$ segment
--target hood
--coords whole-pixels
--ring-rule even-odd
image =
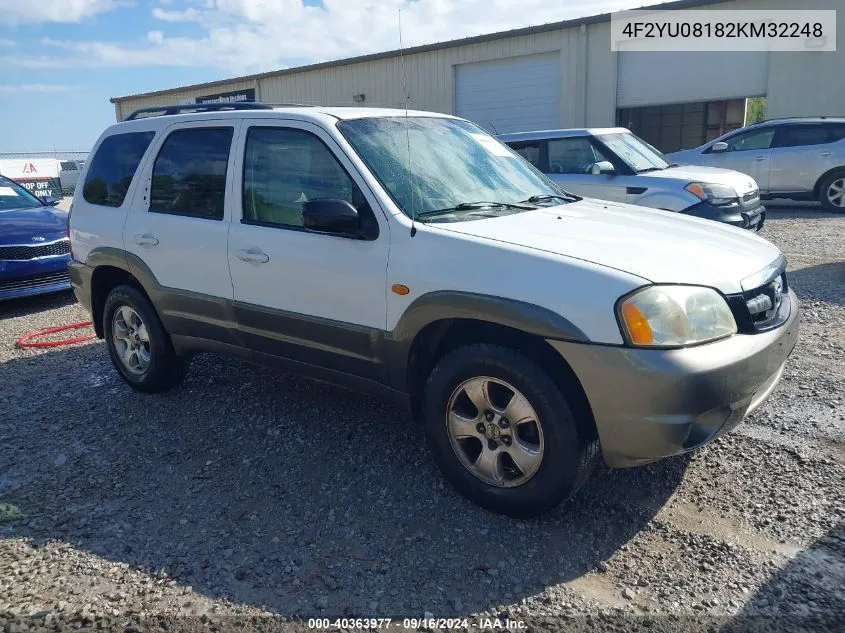
[[[44,238],[43,241],[48,242],[66,237],[68,224],[68,212],[49,206],[0,210],[0,245],[31,244],[41,241],[32,238]]]
[[[780,256],[780,250],[771,243],[751,232],[715,222],[637,206],[588,199],[577,202],[500,217],[431,225],[450,231],[579,259],[620,270],[655,283],[693,284],[714,287],[727,294],[741,291],[741,280],[764,269]]]
[[[741,196],[758,189],[757,183],[748,175],[732,170],[706,166],[686,165],[677,166],[658,171],[643,173],[641,177],[656,178],[663,178],[683,180],[685,184],[689,182],[700,182],[716,184],[724,184],[731,187]],[[669,155],[670,159],[682,162],[681,157]]]

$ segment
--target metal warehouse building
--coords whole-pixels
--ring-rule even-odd
[[[405,49],[405,64],[410,108],[448,113],[468,118],[497,133],[572,127],[625,125],[665,151],[695,146],[743,124],[747,97],[767,97],[767,117],[845,114],[845,45],[834,52],[611,52],[609,14]],[[118,121],[143,106],[226,100],[256,100],[271,104],[291,103],[403,107],[402,66],[399,50],[113,99]],[[658,5],[662,8],[765,9],[837,9],[837,30],[845,34],[845,0],[684,0]]]

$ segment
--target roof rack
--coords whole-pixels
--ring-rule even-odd
[[[272,106],[256,102],[241,102],[239,103],[202,103],[170,105],[155,106],[136,109],[125,119],[126,121],[150,117],[140,117],[139,115],[151,113],[160,113],[155,116],[166,116],[188,111],[195,112],[207,112],[229,110],[272,110]]]
[[[834,115],[812,115],[808,116],[800,116],[780,117],[768,118],[757,121],[750,125],[755,125],[761,123],[784,120],[803,119],[821,119],[823,120],[831,118],[845,118],[845,117]]]

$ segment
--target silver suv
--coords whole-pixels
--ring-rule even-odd
[[[808,200],[819,200],[827,210],[845,212],[845,117],[816,117],[812,118],[793,118],[768,120],[736,130],[694,149],[676,152],[668,155],[671,160],[679,163],[719,167],[740,171],[755,179],[763,197]]]

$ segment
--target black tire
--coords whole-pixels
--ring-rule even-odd
[[[518,352],[498,345],[482,343],[461,347],[445,355],[436,365],[427,382],[423,405],[423,421],[428,442],[436,462],[448,481],[466,498],[491,511],[515,517],[526,518],[546,513],[574,495],[588,478],[599,454],[599,442],[580,429],[574,418],[570,404],[550,376],[535,363]],[[449,402],[454,391],[467,379],[484,376],[505,381],[520,391],[530,403],[541,422],[545,445],[542,460],[536,473],[524,483],[513,487],[501,487],[485,482],[470,471],[459,458],[449,438],[446,421]]]
[[[845,206],[837,206],[829,197],[828,192],[832,185],[838,181],[842,181],[845,185],[845,169],[841,169],[829,174],[821,183],[819,187],[819,199],[825,210],[840,213],[845,213]],[[845,198],[842,198],[843,204],[845,204]]]
[[[189,364],[189,357],[178,356],[175,352],[169,335],[165,330],[152,304],[137,288],[129,285],[121,285],[114,288],[106,298],[103,315],[104,334],[110,357],[119,374],[130,386],[139,391],[149,393],[158,393],[166,391],[181,384],[187,372]],[[114,325],[113,321],[115,312],[123,306],[128,306],[139,314],[148,331],[150,357],[148,369],[140,374],[130,372],[120,359],[113,334]]]

